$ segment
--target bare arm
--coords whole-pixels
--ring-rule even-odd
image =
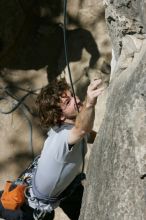
[[[103,89],[104,88],[99,88],[99,86],[101,82],[101,80],[95,80],[88,86],[87,93],[87,97],[85,102],[81,111],[78,115],[76,119],[74,127],[71,130],[69,134],[68,144],[74,144],[80,140],[86,134],[91,132],[92,131],[95,115],[95,106],[97,99],[98,96],[102,93]]]

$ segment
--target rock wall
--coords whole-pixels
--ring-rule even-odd
[[[145,1],[122,1],[118,0],[112,1],[105,0],[106,14],[106,19],[113,47],[113,56],[111,64],[112,71],[105,108],[105,114],[90,156],[87,174],[87,181],[85,185],[85,190],[80,218],[80,220],[133,220],[142,220],[146,219],[146,144],[146,82],[146,41],[144,28],[145,24],[145,14],[141,14],[145,11]]]

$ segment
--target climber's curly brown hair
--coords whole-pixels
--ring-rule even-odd
[[[61,125],[61,120],[60,120],[62,112],[61,108],[60,107],[60,99],[63,93],[70,88],[65,79],[64,78],[59,80],[54,80],[54,81],[48,84],[48,85],[41,89],[41,91],[36,100],[36,102],[38,109],[39,114],[41,123],[41,125],[45,128],[53,127],[55,125]]]

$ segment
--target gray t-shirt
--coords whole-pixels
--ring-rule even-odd
[[[41,155],[36,172],[32,180],[32,186],[33,192],[35,196],[41,199],[46,199],[50,197],[57,196],[65,189],[82,170],[83,161],[82,148],[84,144],[84,151],[86,154],[86,146],[85,141],[82,140],[77,143],[70,149],[68,143],[68,137],[69,131],[74,126],[69,124],[65,124],[60,127],[57,126],[51,129],[48,133],[48,137],[45,142]]]

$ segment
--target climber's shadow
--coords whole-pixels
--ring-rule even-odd
[[[47,66],[48,81],[52,80],[62,73],[66,66],[66,63],[64,45],[63,28],[58,24],[48,23],[43,21],[38,25],[37,30],[38,34],[36,39],[31,41],[29,44],[25,45],[25,51],[23,47],[20,55],[18,57],[17,51],[16,51],[14,59],[10,60],[5,67],[12,69],[21,69],[25,70],[32,69],[40,69]],[[66,30],[66,36],[67,40],[66,42],[68,50],[68,59],[69,63],[72,62],[80,61],[82,57],[82,53],[84,48],[90,55],[89,62],[87,65],[91,68],[93,68],[100,56],[99,50],[97,45],[92,35],[89,31],[82,28],[78,28],[73,30]],[[31,44],[31,50],[29,45]]]
[[[100,55],[97,44],[96,43],[92,35],[89,31],[82,28],[76,28],[78,29],[70,30],[66,30],[66,42],[68,58],[69,63],[72,62],[80,61],[82,57],[83,48],[84,49],[90,54],[89,63],[87,64],[89,68],[91,68],[95,67],[95,65],[100,56]],[[57,66],[56,72],[56,76],[62,73],[66,66],[66,62],[65,51],[63,42],[64,42],[62,38],[62,47],[60,48],[60,52],[58,53]],[[48,78],[50,78],[51,74],[49,74],[49,66],[48,68]],[[62,33],[63,35],[63,31],[62,29]]]
[[[17,41],[16,43],[16,38],[11,46],[3,43],[6,41],[0,37],[0,50],[1,54],[0,59],[0,69],[6,68],[16,70],[26,70],[33,69],[38,70],[43,68],[47,66],[47,75],[49,81],[57,77],[65,69],[66,65],[66,61],[64,51],[64,46],[63,27],[59,24],[60,20],[57,20],[58,16],[60,16],[62,11],[62,3],[58,0],[50,0],[48,1],[37,1],[37,5],[33,5],[34,9],[32,14],[25,19],[26,24],[20,28],[23,30],[18,32]],[[77,29],[70,29],[66,30],[68,54],[68,61],[70,62],[81,61],[83,49],[85,49],[90,55],[89,60],[89,64],[86,60],[88,67],[93,68],[100,56],[99,50],[94,38],[89,31],[82,28],[78,20],[74,19],[69,15],[67,15],[68,19],[68,25],[74,25]],[[39,13],[40,9],[44,9],[47,14],[40,15]],[[5,55],[8,53],[8,56]]]

